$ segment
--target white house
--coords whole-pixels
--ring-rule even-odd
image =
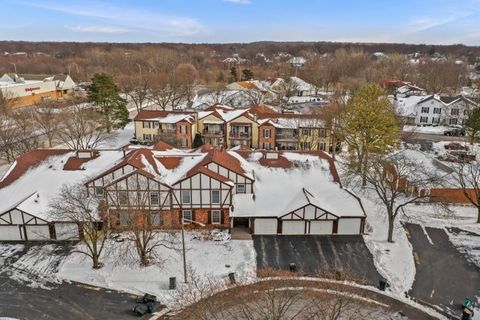
[[[452,97],[448,96],[430,95],[421,100],[416,104],[415,109],[416,113],[415,120],[415,125],[464,125],[466,120],[468,119],[469,112],[478,106],[478,104],[462,95]]]

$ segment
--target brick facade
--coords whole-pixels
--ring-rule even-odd
[[[270,149],[274,149],[275,147],[275,127],[272,125],[268,124],[264,124],[259,126],[259,132],[258,130],[259,139],[258,137],[259,144],[258,148],[262,149],[266,149],[264,144],[268,143],[270,145]],[[266,133],[264,132],[268,130],[270,131],[270,133],[269,137],[265,137]]]

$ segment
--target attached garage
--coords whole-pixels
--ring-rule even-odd
[[[362,233],[361,229],[362,225],[362,219],[360,218],[342,218],[338,220],[338,229],[337,234],[346,235],[351,235],[358,234]]]
[[[56,239],[59,240],[78,240],[79,238],[79,230],[77,224],[73,223],[69,223],[63,222],[61,223],[55,223],[55,229]]]
[[[254,221],[254,234],[265,235],[277,234],[277,219],[275,218],[256,218]]]
[[[47,225],[26,225],[25,228],[28,240],[51,240],[49,226]]]
[[[310,224],[310,234],[317,235],[323,235],[321,234],[331,235],[333,232],[333,221],[311,221]]]
[[[289,235],[301,235],[305,234],[305,223],[304,219],[299,221],[282,221],[282,234]]]
[[[23,237],[23,230],[21,226],[17,225],[0,225],[0,240],[7,241],[20,241],[24,240]]]

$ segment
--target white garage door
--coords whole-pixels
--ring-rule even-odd
[[[50,238],[50,234],[48,225],[26,225],[26,231],[28,240],[49,240]]]
[[[282,226],[282,234],[288,235],[292,235],[305,234],[305,221],[301,220],[303,221],[283,221]]]
[[[266,235],[271,234],[277,234],[277,219],[255,219],[254,224],[254,234]]]
[[[310,226],[310,234],[332,234],[333,232],[333,221],[311,221]]]
[[[338,229],[337,233],[340,234],[359,234],[360,232],[361,219],[357,218],[340,218],[338,221]]]
[[[20,229],[18,225],[13,225],[15,226],[0,226],[0,240],[11,241],[16,241],[23,240],[21,236]]]
[[[75,240],[79,239],[79,235],[78,226],[74,223],[56,223],[55,225],[56,239],[59,240]]]

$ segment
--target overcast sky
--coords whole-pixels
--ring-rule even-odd
[[[100,41],[121,42],[247,42],[264,40],[285,41],[339,41],[420,43],[435,44],[459,44],[480,45],[480,0],[288,0],[96,0],[61,0],[0,0],[0,40]]]

